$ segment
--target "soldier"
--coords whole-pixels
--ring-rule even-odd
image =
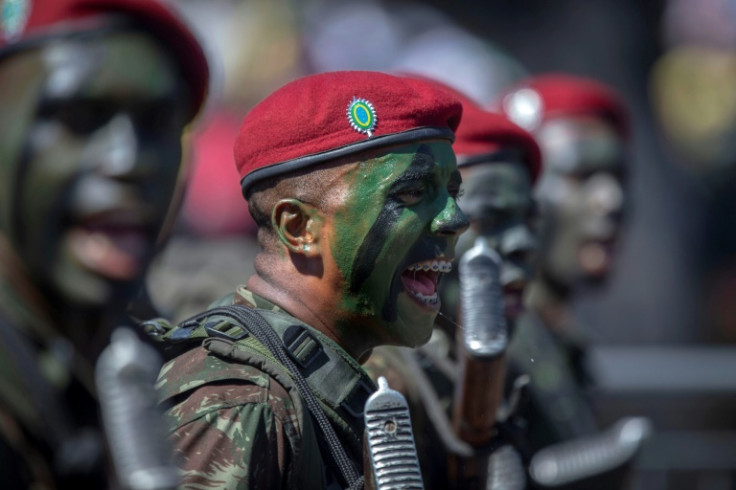
[[[624,104],[611,89],[593,80],[552,73],[531,78],[510,89],[499,103],[512,120],[533,132],[542,150],[545,166],[536,194],[540,207],[540,253],[538,273],[528,295],[529,312],[520,321],[510,349],[514,369],[531,374],[530,399],[525,415],[529,425],[529,441],[533,452],[552,443],[594,433],[598,430],[595,415],[587,393],[591,381],[585,363],[581,329],[576,323],[570,305],[573,295],[584,288],[604,283],[611,271],[625,202],[624,180],[627,168],[628,122]]]
[[[470,221],[470,228],[460,237],[456,253],[458,258],[481,237],[501,256],[501,280],[504,293],[506,319],[511,328],[523,308],[522,297],[526,284],[532,277],[536,240],[529,226],[535,211],[532,195],[532,187],[541,169],[540,151],[532,136],[502,115],[485,111],[465,96],[457,93],[463,104],[463,120],[458,130],[454,147],[463,179],[463,188],[459,203]],[[457,382],[456,336],[458,331],[459,288],[454,269],[441,283],[442,311],[428,344],[413,352],[405,349],[387,347],[377,348],[365,366],[372,377],[385,376],[393,387],[403,392],[412,406],[412,417],[426,488],[463,487],[467,482],[453,481],[448,468],[448,457],[455,451],[457,434],[451,434],[449,419],[453,409],[453,396]],[[495,421],[494,409],[489,409],[489,422]],[[489,448],[478,448],[487,455]],[[504,368],[499,365],[501,377]]]
[[[0,226],[0,483],[3,488],[105,488],[117,485],[107,464],[94,380],[94,362],[109,340],[111,329],[127,321],[124,308],[140,284],[178,186],[182,158],[181,133],[202,107],[209,79],[206,57],[190,31],[168,8],[153,0],[4,0],[0,2]]]
[[[166,414],[187,487],[256,488],[334,488],[360,485],[364,426],[361,408],[375,387],[359,364],[377,344],[416,346],[428,341],[439,306],[437,278],[449,270],[458,236],[469,224],[455,203],[461,181],[451,144],[461,113],[461,104],[454,96],[425,82],[379,73],[358,71],[324,73],[293,81],[270,95],[245,117],[234,150],[244,195],[257,224],[261,251],[255,260],[255,275],[217,306],[161,334],[176,356],[162,368],[159,383],[162,401],[173,404]]]

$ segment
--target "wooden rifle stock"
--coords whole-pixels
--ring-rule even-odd
[[[455,392],[453,412],[453,428],[460,439],[476,447],[480,447],[489,443],[493,436],[497,410],[502,401],[505,375],[506,361],[505,355],[494,359],[484,360],[476,359],[466,354],[460,358],[458,367],[460,376]]]
[[[460,322],[463,328],[457,332],[457,346],[459,376],[455,388],[453,410],[453,426],[458,438],[479,449],[487,447],[493,437],[497,411],[502,401],[506,362],[505,353],[508,342],[508,333],[505,318],[503,294],[500,282],[501,259],[496,252],[487,245],[484,239],[479,238],[473,247],[464,254],[459,262],[460,300]],[[469,458],[450,457],[449,467],[458,488],[485,488],[489,455],[484,451],[480,451],[478,456]]]

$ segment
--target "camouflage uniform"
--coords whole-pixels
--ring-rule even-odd
[[[158,383],[162,403],[170,405],[166,413],[178,462],[184,473],[183,486],[189,488],[213,487],[233,489],[290,488],[338,488],[334,477],[327,468],[320,453],[320,435],[290,374],[259,341],[248,335],[238,338],[245,331],[231,321],[219,320],[215,315],[195,328],[175,327],[164,334],[163,341],[173,350],[182,342],[186,350],[167,363],[162,369]],[[339,346],[319,332],[241,286],[234,294],[220,301],[217,305],[234,304],[256,309],[283,340],[302,367],[302,373],[319,400],[340,441],[357,468],[362,468],[363,421],[362,414],[363,404],[376,387],[360,366]],[[303,333],[293,340],[289,335],[294,329]],[[209,331],[203,325],[215,325]],[[192,451],[195,446],[206,450]]]
[[[84,363],[50,320],[41,315],[41,309],[29,298],[37,297],[37,291],[13,274],[0,261],[0,462],[0,486],[5,489],[47,489],[85,486],[104,489],[108,484],[96,401],[93,395],[93,366]]]
[[[521,414],[528,423],[527,442],[533,452],[552,444],[595,433],[599,430],[589,391],[593,382],[585,366],[584,349],[570,339],[554,335],[534,312],[528,310],[517,323],[515,335],[509,347],[509,371],[512,375],[526,373],[531,377],[526,392],[526,402],[522,406]]]

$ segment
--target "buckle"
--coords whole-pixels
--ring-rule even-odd
[[[317,339],[306,327],[299,325],[293,325],[288,327],[284,334],[283,339],[286,349],[292,359],[303,369],[308,368],[323,352],[321,343]]]
[[[249,335],[248,331],[239,325],[231,323],[229,320],[208,320],[204,325],[204,329],[208,336],[213,337],[217,337],[233,341],[237,341],[246,337]],[[236,333],[229,333],[228,331],[236,327],[240,331]]]
[[[360,379],[353,388],[348,396],[341,402],[340,406],[355,418],[361,418],[364,412],[365,404],[369,397],[373,394],[374,390],[371,386],[362,379]]]

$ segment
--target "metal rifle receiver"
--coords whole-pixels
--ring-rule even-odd
[[[397,488],[416,489],[424,488],[414,439],[408,405],[403,395],[397,391],[389,388],[387,380],[381,376],[378,380],[379,389],[366,401],[364,415],[366,426],[366,462],[370,464],[366,471],[366,487],[373,485],[376,490],[385,490]]]
[[[478,238],[473,247],[464,254],[459,262],[460,297],[464,347],[468,355],[477,359],[490,359],[504,354],[508,344],[508,333],[505,315],[503,293],[500,280],[501,259],[497,252],[490,247],[483,238]]]
[[[533,456],[529,468],[530,477],[541,488],[554,488],[612,472],[631,462],[639,451],[642,445],[650,436],[653,430],[650,420],[644,417],[626,417],[604,432],[555,444],[542,449]],[[609,474],[606,479],[613,480]]]

